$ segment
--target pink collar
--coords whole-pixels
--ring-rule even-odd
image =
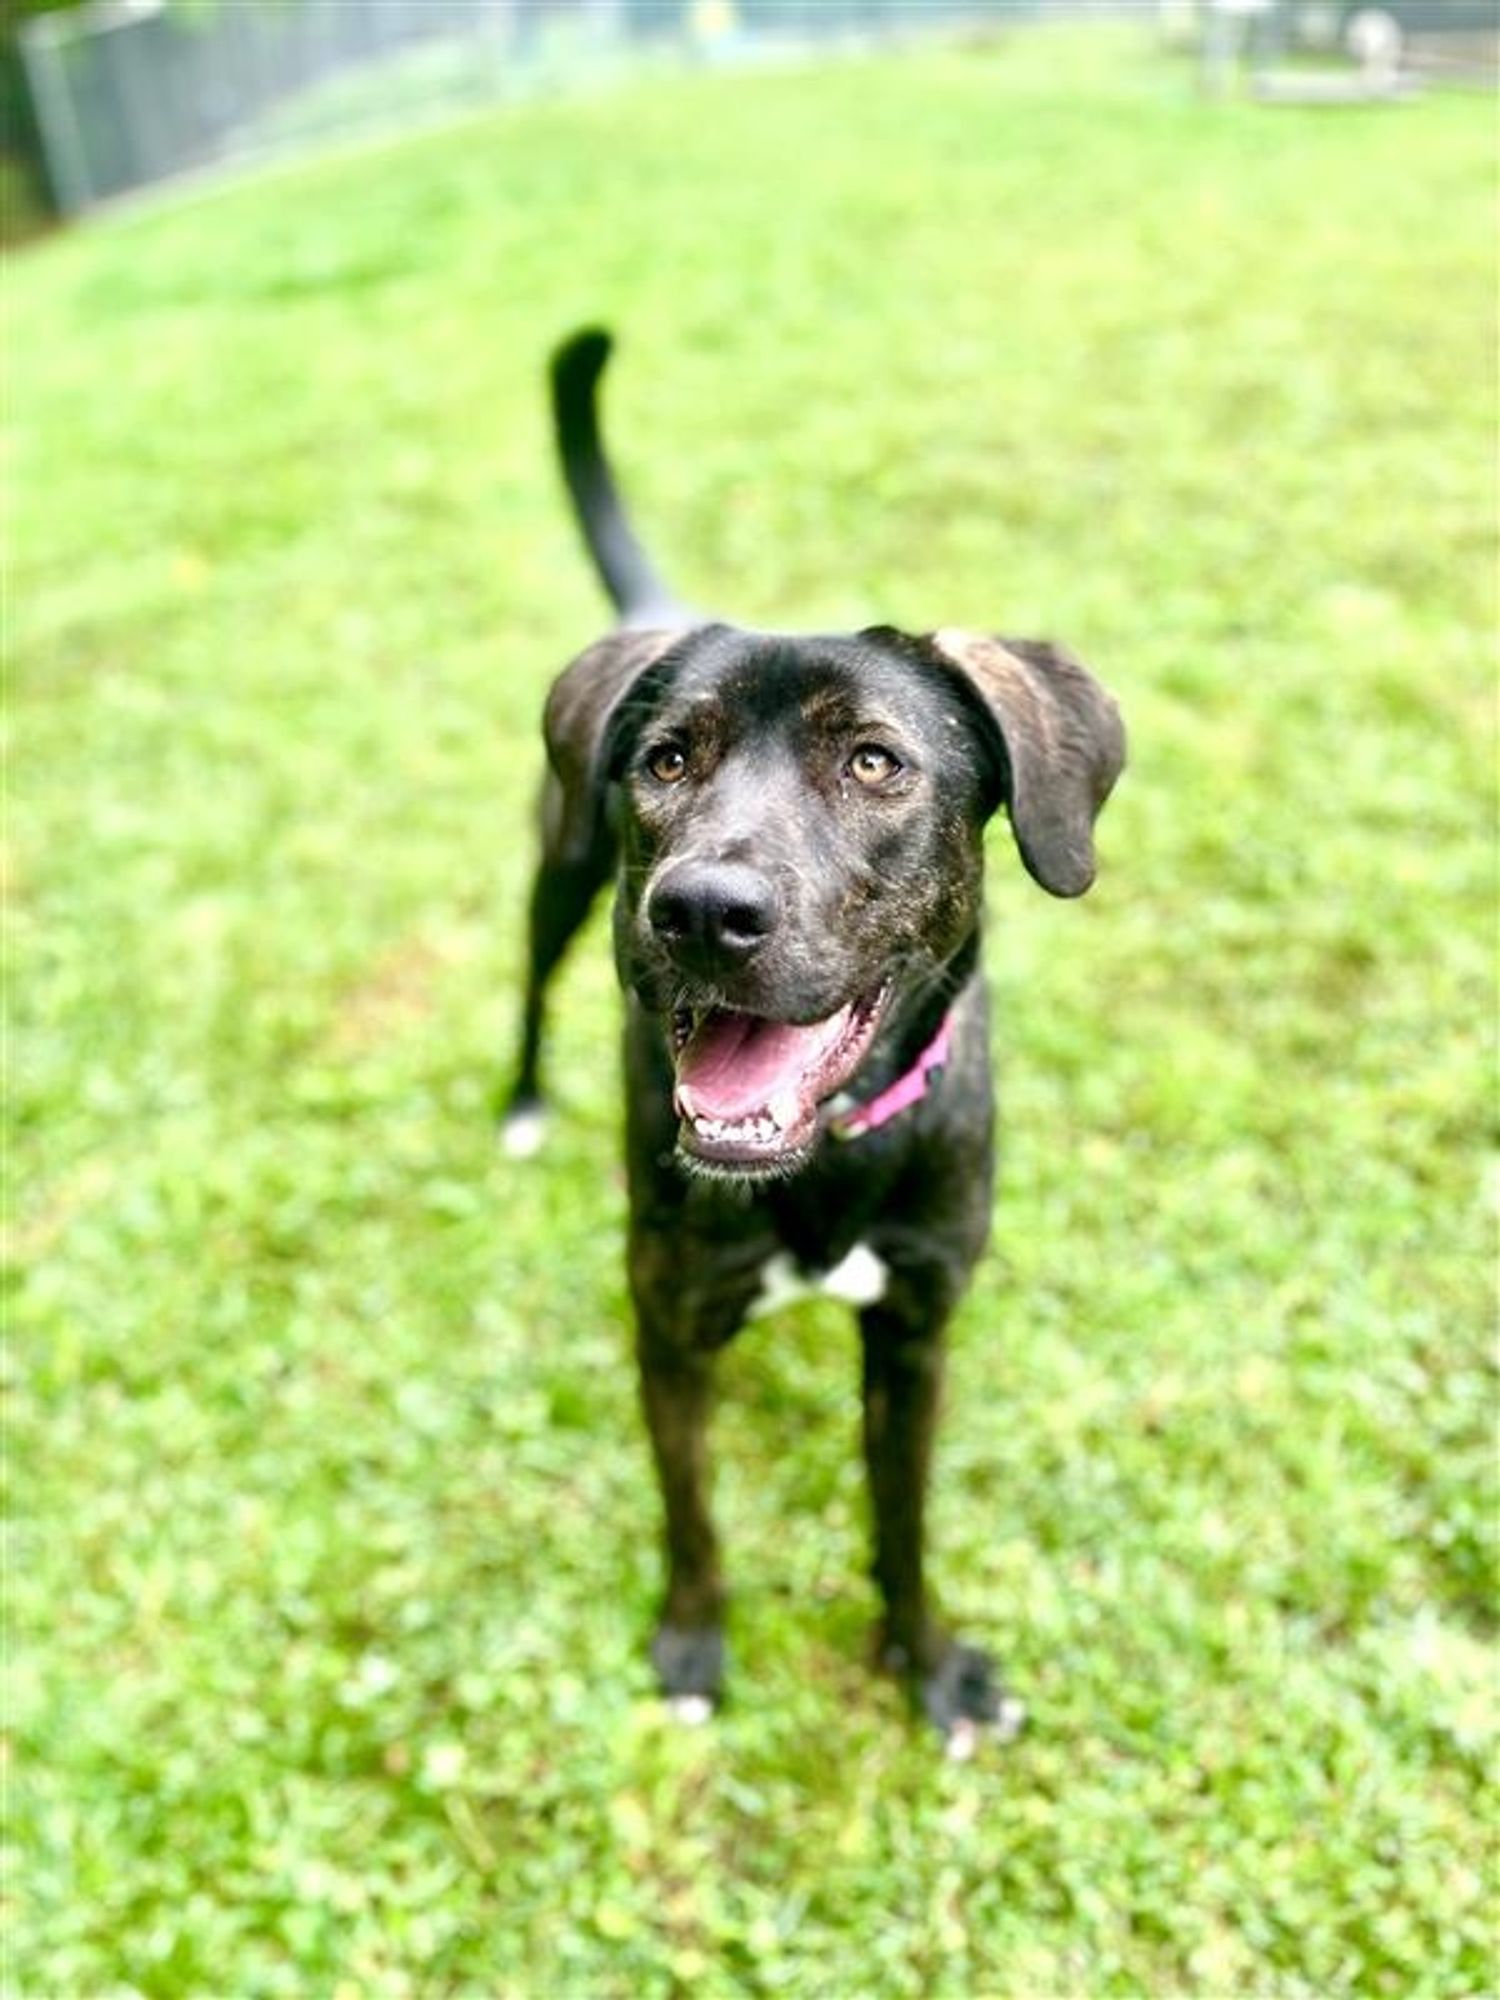
[[[878,1129],[920,1101],[927,1093],[933,1079],[942,1072],[950,1057],[952,1034],[952,1015],[945,1015],[933,1039],[911,1068],[895,1082],[869,1102],[835,1117],[829,1127],[832,1137],[842,1141],[854,1140]]]

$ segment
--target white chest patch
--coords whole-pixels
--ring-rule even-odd
[[[800,1272],[787,1252],[779,1252],[765,1263],[761,1271],[761,1290],[749,1309],[749,1317],[758,1317],[806,1297],[827,1296],[857,1307],[875,1304],[885,1296],[889,1267],[865,1243],[856,1244],[837,1266],[827,1272],[809,1275]]]

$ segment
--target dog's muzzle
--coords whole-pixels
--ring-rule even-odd
[[[656,963],[654,984],[672,993],[671,1036],[680,1151],[693,1167],[745,1177],[785,1174],[802,1165],[818,1135],[820,1108],[848,1082],[871,1045],[883,1008],[884,990],[854,996],[830,1008],[831,994],[819,1004],[807,984],[826,988],[826,961],[815,981],[789,980],[783,958],[792,944],[776,884],[765,872],[742,861],[693,857],[670,863],[646,894],[643,915]]]

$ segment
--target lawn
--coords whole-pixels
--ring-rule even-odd
[[[716,1996],[1477,1995],[1494,1987],[1485,1774],[1495,1753],[1492,1225],[1483,1173],[1492,1036],[1492,103],[1475,96],[1325,113],[1197,103],[1189,75],[1141,40],[1083,36],[662,81],[514,111],[73,231],[10,270],[11,1089],[9,1994],[39,2000],[127,1996]],[[673,1730],[654,1705],[643,1648],[657,1588],[656,1513],[628,1358],[612,980],[602,922],[567,967],[551,1061],[560,1117],[539,1162],[500,1159],[488,1107],[512,1028],[544,686],[602,619],[557,492],[540,384],[549,344],[587,318],[617,327],[612,429],[649,538],[692,598],[771,625],[974,623],[1064,639],[1122,699],[1133,765],[1101,822],[1101,879],[1082,904],[1051,902],[991,840],[990,942],[1006,1146],[993,1252],[957,1323],[933,1525],[939,1589],[1031,1707],[1025,1738],[951,1767],[862,1661],[870,1618],[851,1324],[830,1305],[759,1323],[729,1356],[716,1443],[733,1588],[734,1700],[712,1728]]]

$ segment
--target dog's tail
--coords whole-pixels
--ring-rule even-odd
[[[687,616],[638,540],[628,520],[601,442],[597,409],[597,386],[613,346],[609,332],[591,327],[574,333],[557,348],[551,362],[552,409],[562,468],[590,556],[621,619],[628,624],[681,623]]]

